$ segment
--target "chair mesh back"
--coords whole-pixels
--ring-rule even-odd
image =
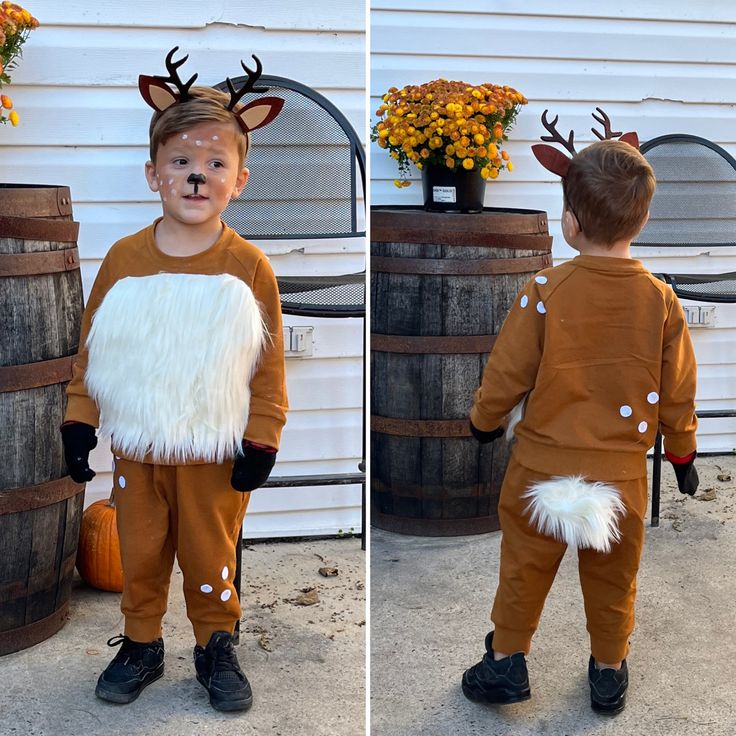
[[[732,158],[719,146],[692,136],[667,136],[652,142],[651,147],[643,146],[642,151],[654,170],[658,182],[650,211],[650,220],[636,240],[635,245],[660,246],[708,244],[713,245],[736,245],[736,172]]]
[[[246,164],[250,172],[249,182],[238,199],[230,203],[223,215],[225,222],[246,238],[272,238],[329,237],[357,233],[356,214],[356,163],[349,136],[331,113],[308,95],[309,88],[297,89],[270,83],[265,75],[258,83],[269,88],[267,93],[247,93],[240,101],[245,104],[266,95],[285,99],[284,107],[275,120],[251,134],[251,148]],[[236,87],[242,85],[245,76],[233,80]],[[226,90],[224,82],[216,87]]]

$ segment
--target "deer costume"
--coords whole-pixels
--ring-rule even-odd
[[[244,440],[258,447],[277,449],[287,409],[280,303],[276,279],[265,255],[224,224],[214,245],[188,256],[169,255],[157,247],[156,223],[115,243],[101,265],[84,313],[79,354],[69,388],[66,420],[100,428],[100,433],[110,437],[114,456],[113,475],[124,573],[123,608],[126,635],[135,642],[151,642],[161,635],[161,622],[167,603],[169,581],[175,553],[183,572],[187,610],[199,645],[204,646],[214,631],[232,631],[241,611],[234,585],[236,540],[250,496],[230,487],[234,461]],[[254,85],[262,70],[258,58],[255,72],[243,65],[249,80],[238,90],[228,78],[229,110],[238,126],[232,130],[233,142],[242,133],[247,151],[250,133],[271,121],[280,111],[284,100],[267,96],[245,105],[237,104],[247,91],[264,91]],[[166,58],[169,77],[139,77],[142,98],[161,116],[192,101],[191,87],[197,74],[183,84],[176,71],[186,58],[173,62],[174,48]],[[199,193],[215,175],[216,169],[183,174],[181,183],[150,178],[165,203],[175,195],[174,186],[190,187],[199,207],[208,206],[208,197]],[[194,165],[196,152],[219,142],[189,140],[186,130],[175,133]]]
[[[601,662],[616,663],[625,658],[633,626],[636,579],[644,535],[644,518],[647,500],[646,455],[659,426],[665,437],[665,447],[673,456],[686,457],[696,449],[694,408],[696,364],[682,308],[672,291],[634,259],[582,254],[562,265],[539,272],[520,292],[491,352],[470,416],[473,427],[481,434],[492,432],[516,406],[515,445],[502,488],[499,509],[502,532],[500,579],[491,617],[495,625],[493,648],[501,652],[528,652],[548,592],[568,544],[578,548],[580,577],[593,656]],[[533,152],[542,165],[565,179],[573,160],[550,146],[534,145]],[[572,131],[566,140],[547,119],[545,110],[541,120],[551,134],[541,140],[560,142],[575,156]],[[638,148],[637,133],[612,133],[608,117],[599,109],[605,132],[601,139],[617,138]]]

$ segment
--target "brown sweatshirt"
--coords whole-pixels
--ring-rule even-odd
[[[226,225],[220,237],[208,250],[191,256],[181,257],[167,255],[156,247],[154,237],[156,223],[115,243],[101,265],[83,315],[79,353],[74,366],[73,378],[67,388],[68,404],[65,421],[79,421],[98,427],[101,421],[97,404],[90,396],[84,381],[88,361],[87,340],[93,317],[108,291],[120,280],[128,276],[139,277],[163,273],[212,275],[229,274],[241,280],[249,287],[260,306],[266,329],[269,335],[250,384],[250,408],[244,438],[278,449],[287,409],[281,309],[277,283],[269,261],[260,249],[245,240]]]
[[[638,260],[611,257],[579,256],[559,266],[541,271],[520,292],[494,344],[471,413],[471,421],[480,430],[493,431],[518,402],[528,395],[522,421],[514,429],[517,440],[516,455],[520,463],[535,471],[551,474],[581,474],[595,480],[623,480],[646,476],[646,451],[652,446],[658,426],[665,438],[665,449],[680,457],[695,451],[697,421],[695,415],[696,362],[683,310],[672,289],[654,277]]]

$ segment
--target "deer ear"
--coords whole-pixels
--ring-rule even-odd
[[[571,159],[558,150],[551,146],[542,144],[536,144],[531,147],[534,154],[540,164],[548,170],[562,178],[566,177],[568,172]]]
[[[167,84],[153,77],[140,74],[138,82],[139,90],[143,98],[150,107],[159,112],[166,110],[169,107],[179,101],[179,94],[172,91]]]
[[[246,105],[235,114],[238,122],[243,132],[248,133],[259,128],[264,126],[272,121],[280,112],[284,104],[284,100],[276,97],[263,97]]]
[[[620,136],[619,140],[629,144],[638,150],[639,148],[639,142],[638,135],[635,131],[625,133],[621,136]]]

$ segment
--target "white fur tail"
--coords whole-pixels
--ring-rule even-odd
[[[612,544],[619,541],[618,516],[624,516],[626,511],[617,488],[601,482],[588,482],[581,476],[568,476],[537,482],[530,487],[523,497],[530,499],[527,510],[530,514],[530,520],[539,532],[572,546],[580,548],[591,548],[604,553],[610,552]]]
[[[505,438],[508,443],[515,437],[514,431],[516,426],[521,420],[523,418],[528,395],[527,393],[508,414],[507,422],[507,426]]]

